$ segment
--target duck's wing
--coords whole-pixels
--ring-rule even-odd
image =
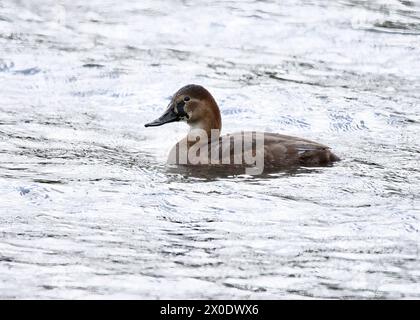
[[[333,154],[328,146],[307,139],[274,133],[264,133],[265,153],[266,162],[276,165],[324,165],[340,159],[337,156]]]
[[[286,145],[290,146],[294,146],[299,149],[304,150],[308,150],[329,149],[329,147],[325,145],[306,139],[303,138],[286,135],[274,133],[264,133],[265,141],[268,144],[273,143],[277,143]]]

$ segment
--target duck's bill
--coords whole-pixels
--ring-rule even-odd
[[[145,124],[145,127],[161,126],[162,125],[168,123],[179,121],[179,115],[174,112],[173,108],[169,108],[162,116],[155,120],[149,123]]]

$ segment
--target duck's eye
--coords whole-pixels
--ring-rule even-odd
[[[184,97],[183,101],[184,100],[186,102],[190,100],[190,98],[191,97],[188,96]]]

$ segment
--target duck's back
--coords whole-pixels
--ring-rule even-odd
[[[244,141],[251,136],[253,141],[252,146],[248,145],[248,149],[250,147],[258,150],[258,134],[260,134],[264,142],[264,167],[271,167],[305,166],[319,166],[328,165],[335,161],[341,160],[336,155],[332,153],[329,147],[310,140],[297,137],[273,133],[243,132],[239,132],[220,137],[221,142],[228,137],[232,137],[234,139],[241,139]],[[236,151],[233,144],[230,144],[230,154],[234,155]],[[249,151],[244,148],[243,153]],[[245,143],[243,147],[247,147]],[[255,152],[252,153],[255,157]]]
[[[299,165],[310,166],[327,165],[340,160],[336,155],[332,153],[329,147],[313,141],[301,138],[273,133],[264,133],[265,157],[265,163],[267,164],[271,163],[274,165]]]

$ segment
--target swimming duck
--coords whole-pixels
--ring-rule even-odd
[[[177,164],[224,164],[233,165],[238,164],[234,160],[243,159],[247,151],[251,151],[250,155],[256,162],[259,156],[263,161],[264,169],[283,168],[301,166],[324,166],[340,159],[326,146],[306,139],[275,133],[241,132],[220,136],[222,124],[219,107],[210,92],[200,85],[191,84],[183,87],[174,94],[165,112],[157,119],[144,125],[147,127],[161,126],[168,123],[181,121],[185,122],[191,127],[187,136],[176,144],[169,153],[168,163]],[[183,152],[193,151],[199,157],[193,161],[187,156],[182,157]],[[240,140],[239,144],[230,143],[226,145],[225,141],[233,141]],[[259,150],[256,145],[259,138],[261,143]],[[251,137],[248,144],[245,143],[247,137]],[[211,161],[218,157],[219,162]]]

